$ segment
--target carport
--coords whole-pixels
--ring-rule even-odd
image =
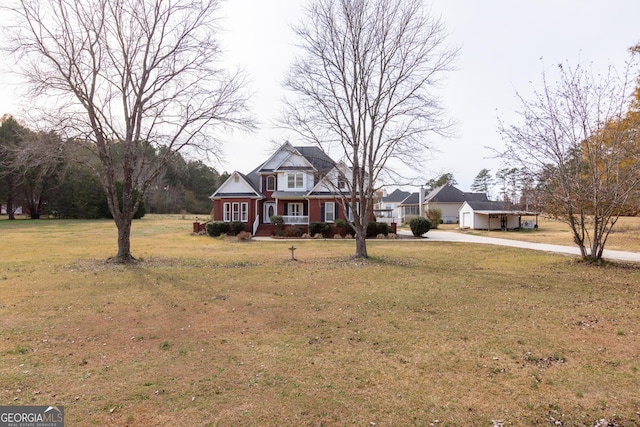
[[[492,201],[468,201],[463,203],[459,211],[460,228],[469,229],[500,230],[508,230],[524,228],[537,228],[538,224],[538,212],[526,211],[510,209],[505,209],[504,203]]]

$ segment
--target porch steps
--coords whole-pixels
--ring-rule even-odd
[[[274,234],[275,230],[275,226],[271,224],[260,224],[257,229],[255,235],[255,236],[262,237],[268,237]]]

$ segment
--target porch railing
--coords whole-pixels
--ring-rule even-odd
[[[253,223],[252,230],[252,234],[255,235],[259,225],[259,221],[260,219],[259,215],[257,215],[255,220]]]
[[[284,223],[284,224],[293,225],[305,225],[309,224],[309,217],[307,216],[282,216]]]

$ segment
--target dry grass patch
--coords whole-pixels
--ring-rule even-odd
[[[494,419],[508,425],[592,425],[603,417],[628,426],[639,423],[638,372],[640,270],[615,266],[593,267],[564,256],[515,249],[456,244],[371,241],[372,260],[352,260],[354,241],[295,241],[297,261],[290,261],[289,241],[232,242],[189,234],[189,220],[146,218],[134,224],[134,254],[143,259],[134,266],[117,266],[103,262],[115,250],[115,230],[109,222],[25,222],[22,227],[0,225],[4,243],[17,250],[0,262],[0,401],[15,404],[64,404],[70,425],[216,425],[223,426],[308,425],[491,425]]]

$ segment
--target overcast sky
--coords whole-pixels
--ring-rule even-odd
[[[640,42],[640,0],[536,0],[524,1],[502,0],[435,0],[425,2],[434,14],[441,17],[450,33],[449,45],[462,48],[456,64],[458,70],[450,73],[444,83],[441,94],[450,117],[458,122],[457,138],[435,141],[437,152],[423,165],[422,176],[433,177],[445,172],[453,173],[461,190],[467,191],[478,172],[485,167],[495,172],[500,166],[486,146],[501,148],[502,143],[497,132],[498,114],[508,122],[517,106],[514,91],[529,91],[532,84],[539,83],[542,70],[557,66],[561,62],[591,64],[599,70],[611,64],[620,68],[629,57],[628,48]],[[257,132],[250,134],[237,133],[229,137],[224,147],[225,164],[214,166],[219,170],[249,172],[266,158],[274,147],[271,141],[284,142],[282,133],[270,125],[281,115],[283,92],[281,83],[294,55],[294,39],[290,27],[301,18],[303,0],[228,0],[221,11],[225,30],[222,38],[229,65],[244,68],[251,80],[253,110],[262,124]],[[19,108],[10,88],[6,88],[7,75],[0,78],[0,113],[12,112],[19,117]]]

